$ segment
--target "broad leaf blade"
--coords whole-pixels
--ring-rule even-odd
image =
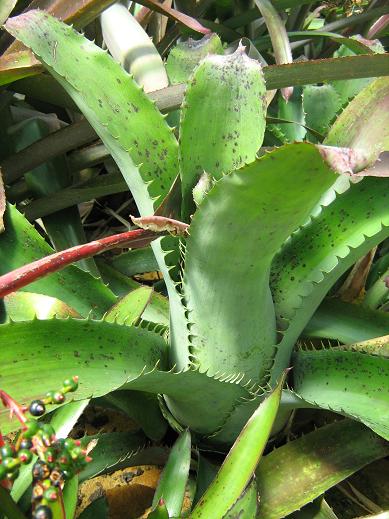
[[[362,422],[378,434],[389,440],[389,398],[387,381],[389,377],[389,359],[382,357],[354,351],[343,351],[328,349],[314,351],[300,351],[295,353],[292,360],[293,364],[294,390],[305,400],[326,409],[339,412]]]
[[[192,324],[190,328],[191,350],[194,362],[213,373],[220,372],[242,372],[254,381],[261,383],[274,355],[274,346],[276,338],[273,303],[269,288],[269,270],[274,256],[284,241],[297,227],[303,223],[324,192],[337,178],[333,171],[324,163],[318,151],[313,145],[303,143],[286,146],[268,154],[238,171],[220,180],[207,196],[194,215],[186,245],[184,280],[184,295]],[[235,287],[239,287],[239,296]]]
[[[308,503],[361,468],[375,460],[388,455],[389,451],[389,444],[373,433],[363,425],[346,419],[321,428],[299,439],[292,441],[270,453],[262,459],[256,473],[260,498],[259,515],[262,519],[281,519]]]
[[[212,55],[205,58],[195,70],[186,90],[181,114],[180,135],[180,167],[183,201],[183,217],[186,221],[194,209],[192,191],[204,171],[215,179],[255,159],[256,153],[262,143],[265,128],[266,100],[265,84],[260,64],[247,56],[244,51],[244,47],[239,47],[235,53],[226,56]]]
[[[47,321],[34,321],[1,325],[0,345],[2,352],[2,370],[1,387],[17,400],[23,402],[39,397],[50,387],[57,387],[59,380],[77,374],[80,378],[80,386],[75,397],[80,399],[103,395],[119,387],[129,379],[137,378],[144,369],[152,369],[158,361],[162,363],[166,352],[166,344],[159,335],[140,329],[97,321],[69,320],[54,320]],[[12,424],[8,420],[7,412],[1,411],[1,428],[7,431],[12,430]],[[41,377],[42,370],[46,375]],[[10,342],[14,347],[9,348]]]

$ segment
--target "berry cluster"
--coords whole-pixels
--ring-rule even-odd
[[[57,439],[53,427],[49,424],[40,422],[35,418],[27,418],[24,414],[28,411],[32,417],[41,417],[46,411],[46,405],[63,403],[65,399],[65,394],[76,391],[78,384],[78,378],[74,377],[64,381],[60,391],[49,391],[42,400],[35,400],[27,407],[21,406],[6,393],[0,390],[0,399],[21,422],[21,429],[14,443],[6,442],[0,434],[0,485],[9,486],[18,477],[20,466],[31,462],[34,456],[38,458],[32,468],[33,480],[33,491],[32,495],[33,515],[34,519],[51,519],[50,503],[57,500],[61,493],[64,482],[72,477],[81,470],[90,459],[78,440],[69,439]]]

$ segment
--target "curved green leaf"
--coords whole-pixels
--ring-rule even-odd
[[[256,382],[262,383],[273,358],[276,333],[273,304],[269,288],[269,271],[274,255],[291,232],[304,222],[322,195],[337,177],[324,161],[315,146],[305,143],[298,143],[280,148],[262,157],[251,164],[221,179],[209,193],[197,210],[192,221],[186,247],[183,289],[191,323],[189,334],[191,352],[194,363],[211,372],[242,372]]]
[[[0,348],[2,352],[2,371],[0,379],[1,388],[10,394],[17,400],[23,402],[39,397],[50,387],[56,387],[66,376],[79,375],[80,385],[75,398],[80,399],[103,395],[119,387],[130,379],[137,378],[144,369],[151,369],[166,356],[166,344],[160,336],[142,329],[106,323],[101,321],[77,320],[55,320],[37,321],[5,324],[0,326]],[[0,422],[2,430],[9,431],[16,424],[9,422],[7,411],[1,410]]]
[[[308,402],[333,411],[339,412],[362,422],[378,434],[389,440],[389,359],[360,352],[326,349],[317,351],[300,351],[295,353],[292,360],[293,368],[294,389],[298,395]]]
[[[389,235],[389,215],[387,207],[389,180],[385,178],[365,178],[364,180],[351,186],[346,192],[341,194],[330,204],[322,209],[320,213],[293,235],[291,239],[284,247],[272,264],[271,283],[279,327],[284,331],[284,336],[279,346],[276,360],[277,366],[274,376],[288,364],[291,348],[332,285],[351,265]],[[377,334],[382,335],[387,332]]]
[[[151,298],[153,291],[152,287],[142,286],[132,291],[122,298],[112,307],[108,311],[103,318],[107,322],[114,322],[117,324],[125,324],[130,325],[139,319],[149,302]]]
[[[306,125],[322,134],[326,134],[335,116],[342,107],[342,103],[338,93],[336,91],[332,85],[327,84],[319,86],[315,85],[308,85],[303,88],[303,103]],[[309,138],[314,142],[316,142],[315,136],[308,131]]]
[[[296,440],[292,441],[270,453],[261,460],[256,473],[260,498],[259,515],[262,519],[281,519],[308,503],[361,468],[375,460],[388,455],[389,451],[389,444],[361,424],[350,420],[346,419],[323,427]]]
[[[152,505],[155,509],[162,498],[168,512],[168,517],[180,517],[185,494],[186,485],[188,478],[191,459],[191,437],[189,431],[184,431],[176,441],[172,448],[167,462],[160,477],[153,499]]]

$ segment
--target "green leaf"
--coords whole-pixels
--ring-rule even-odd
[[[255,478],[248,486],[230,510],[226,514],[223,519],[255,519],[257,516],[258,501],[259,501],[257,494],[257,487]]]
[[[79,475],[80,482],[108,472],[111,472],[133,465],[152,462],[149,456],[143,460],[139,458],[147,449],[143,451],[148,444],[148,440],[142,433],[136,432],[115,433],[102,433],[92,436],[87,436],[82,438],[82,447],[86,448],[90,445],[96,444],[90,453],[92,460],[84,468]],[[160,463],[164,461],[164,457],[161,458],[160,448],[155,448],[154,453],[156,462]]]
[[[168,517],[179,517],[181,514],[189,472],[191,457],[191,438],[189,430],[182,433],[173,446],[166,464],[160,477],[157,488],[155,492],[152,504],[153,509],[157,507],[160,500],[164,501],[168,513]]]
[[[334,81],[332,85],[340,96],[342,105],[344,105],[352,98],[356,95],[366,86],[372,81],[372,78],[364,78],[345,81]],[[377,40],[367,40],[358,35],[348,38],[349,42],[347,46],[343,43],[338,50],[334,53],[334,57],[338,57],[351,56],[357,54],[357,49],[352,47],[352,42],[359,43],[368,48],[371,53],[384,53],[385,50],[381,43]],[[351,48],[348,46],[351,44]],[[365,54],[367,52],[361,52]]]
[[[389,150],[389,78],[383,77],[373,81],[358,94],[337,119],[329,132],[325,141],[326,145],[346,146],[355,149],[363,150],[369,158],[373,161],[377,158],[381,151]]]
[[[263,401],[244,427],[224,461],[217,475],[205,493],[195,507],[190,517],[192,519],[209,518],[222,519],[239,498],[249,482],[261,457],[271,431],[278,410],[282,388],[285,378],[282,377],[276,389]]]
[[[233,375],[226,375],[213,378],[204,373],[192,369],[177,373],[172,371],[168,372],[154,371],[144,373],[137,379],[125,384],[121,389],[126,389],[164,394],[168,408],[178,422],[194,431],[204,435],[211,434],[220,428],[234,407],[235,403],[243,398],[250,398],[252,395],[249,387],[243,387],[238,383],[241,378],[241,374]],[[244,424],[240,423],[240,429]]]
[[[78,486],[79,482],[78,480],[78,476],[75,476],[66,482],[63,491],[63,500],[65,509],[66,517],[74,518],[77,505],[78,493]]]
[[[170,517],[166,506],[164,500],[161,499],[157,505],[154,508],[148,515],[148,519],[169,519],[169,516]]]
[[[374,460],[384,457],[389,453],[389,444],[361,424],[350,420],[346,419],[331,424],[314,431],[273,451],[262,459],[256,472],[260,498],[259,515],[262,519],[281,519],[323,494],[327,490]]]
[[[248,162],[254,161],[257,151],[262,144],[265,127],[266,101],[265,84],[260,64],[246,55],[243,47],[239,47],[235,53],[225,56],[215,55],[206,57],[195,70],[186,90],[181,114],[180,135],[180,169],[182,186],[183,206],[182,212],[184,220],[188,219],[194,208],[192,191],[204,171],[217,179]]]
[[[338,94],[332,85],[323,85],[319,86],[315,85],[306,85],[303,90],[303,104],[305,115],[305,120],[307,125],[322,134],[326,134],[335,116],[342,107],[342,103]],[[309,139],[316,143],[315,137],[308,131]]]
[[[147,248],[133,249],[128,251],[114,256],[108,260],[109,264],[123,274],[127,276],[134,276],[132,275],[148,272],[152,272],[158,270],[158,264],[157,264],[151,247],[145,247]]]
[[[67,26],[43,12],[33,10],[7,21],[7,30],[33,50],[56,80],[61,84],[84,114],[109,151],[119,167],[143,216],[153,214],[175,179],[178,169],[178,144],[171,130],[156,107],[130,76],[102,50]],[[178,351],[175,345],[180,343],[186,332],[187,322],[180,296],[177,292],[174,282],[170,279],[169,270],[166,264],[171,249],[163,250],[160,244],[169,243],[163,240],[151,245],[156,257],[167,287],[171,304],[171,314],[176,316],[176,326],[171,332],[172,352]],[[183,348],[178,363],[180,369],[188,365],[188,354]],[[173,251],[178,247],[176,242],[172,247]]]
[[[115,303],[117,297],[99,280],[75,266],[69,266],[59,272],[50,275],[29,285],[24,289],[29,292],[34,292],[57,298],[63,301],[81,315],[85,317],[90,314],[94,317],[101,317],[107,309]],[[21,266],[55,252],[35,229],[14,207],[9,205],[5,214],[5,232],[0,235],[0,274],[2,275]]]
[[[382,437],[389,440],[389,394],[387,381],[389,377],[389,359],[354,351],[343,351],[327,349],[315,351],[300,351],[295,353],[292,360],[293,370],[294,390],[306,401],[327,409],[337,412],[361,421]]]
[[[108,503],[105,497],[102,497],[95,500],[79,515],[79,519],[108,519],[109,515],[109,510]]]
[[[139,319],[150,300],[153,291],[152,287],[140,286],[140,287],[132,291],[121,299],[112,307],[107,312],[104,317],[104,321],[113,323],[131,325]]]
[[[295,87],[287,102],[281,95],[278,99],[278,118],[289,120],[295,122],[295,124],[285,123],[278,123],[277,125],[278,129],[282,132],[285,137],[286,142],[302,141],[306,134],[306,130],[304,126],[306,121],[303,107],[302,92],[301,88]]]
[[[39,319],[49,319],[55,316],[62,318],[69,316],[78,317],[78,313],[61,301],[52,297],[34,293],[17,291],[5,296],[3,300],[6,313],[8,319],[14,321],[25,321],[32,320],[36,317]]]
[[[387,209],[387,200],[389,183],[388,179],[371,177],[353,185],[345,192],[337,196],[333,202],[322,208],[320,213],[294,234],[278,255],[272,265],[271,283],[279,327],[285,334],[278,348],[274,377],[288,364],[291,350],[296,340],[331,287],[340,276],[361,257],[389,235],[389,215]],[[375,337],[370,335],[355,339],[360,340]],[[374,336],[388,333],[384,331]]]
[[[25,515],[21,511],[15,502],[11,497],[9,491],[0,485],[0,495],[1,511],[7,514],[7,519],[26,519]]]
[[[304,336],[333,339],[348,344],[381,337],[387,333],[389,328],[389,313],[381,311],[369,309],[357,304],[346,303],[336,299],[332,298],[324,300],[307,325],[304,330]]]
[[[162,416],[157,396],[149,393],[139,391],[135,392],[118,390],[110,393],[97,401],[97,405],[107,405],[118,409],[137,422],[141,427],[146,435],[154,441],[160,441],[165,435],[167,431],[167,422]]]
[[[66,25],[42,11],[32,10],[7,21],[7,30],[33,50],[38,57],[76,102],[100,137],[120,167],[140,210],[145,214],[152,213],[158,197],[166,195],[177,173],[177,141],[157,108],[130,76],[101,49]]]
[[[276,332],[273,303],[269,288],[269,271],[274,256],[288,236],[305,221],[321,196],[337,177],[324,161],[315,146],[305,143],[298,143],[280,148],[220,180],[203,201],[193,217],[186,246],[183,289],[190,320],[190,349],[194,362],[211,373],[222,372],[241,372],[256,382],[262,383],[275,353]],[[236,286],[241,296],[237,297]]]
[[[290,514],[289,519],[337,519],[337,517],[333,511],[327,503],[324,498],[319,498],[305,506],[300,510]]]
[[[2,369],[1,387],[18,401],[25,402],[40,396],[51,387],[56,387],[63,378],[77,374],[80,378],[80,387],[76,394],[77,400],[105,394],[119,387],[127,381],[139,376],[144,369],[152,369],[158,361],[163,363],[167,345],[161,337],[146,330],[97,321],[69,320],[37,321],[6,324],[0,326],[0,347],[2,351]],[[9,421],[7,412],[2,412],[0,419],[1,430],[10,431],[15,425]],[[43,372],[45,376],[37,376]]]
[[[173,47],[168,56],[166,63],[166,68],[169,78],[171,84],[176,84],[186,82],[199,62],[209,54],[224,54],[222,42],[217,34],[209,34],[198,40],[180,41]]]
[[[17,0],[4,0],[1,5],[0,8],[0,25],[3,25],[6,20],[11,13],[17,2]]]

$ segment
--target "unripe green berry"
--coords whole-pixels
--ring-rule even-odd
[[[46,490],[44,491],[43,495],[44,499],[45,499],[50,502],[56,501],[58,497],[57,489],[55,487],[51,486]]]
[[[35,419],[31,419],[25,422],[25,428],[26,428],[23,432],[23,437],[28,439],[33,437],[38,431],[40,427],[40,425]]]
[[[67,393],[68,392],[73,392],[77,390],[78,388],[78,377],[74,376],[76,377],[74,377],[64,380],[63,385],[63,389],[62,387],[63,392]]]
[[[0,481],[4,479],[6,477],[7,471],[5,467],[0,463]]]
[[[12,481],[16,480],[20,473],[19,468],[17,468],[13,470],[13,471],[6,474],[6,478],[10,481]]]
[[[27,464],[31,462],[33,456],[30,450],[24,449],[20,449],[18,453],[18,457],[21,462],[25,464]]]

